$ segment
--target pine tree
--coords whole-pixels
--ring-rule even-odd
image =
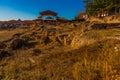
[[[95,16],[99,14],[104,14],[105,12],[108,13],[112,10],[114,10],[114,14],[118,14],[119,13],[120,15],[120,0],[84,0],[84,1],[86,4],[85,8],[86,6],[86,13],[90,16]]]

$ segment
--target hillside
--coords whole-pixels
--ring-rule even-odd
[[[67,23],[56,25],[57,26],[51,25],[43,25],[26,28],[18,28],[11,30],[1,30],[0,33],[0,64],[0,80],[117,80],[115,79],[120,80],[120,66],[119,68],[120,62],[120,31],[118,28],[104,29],[97,29],[97,30],[90,28],[93,24],[93,22],[85,22],[77,23],[79,22],[75,22],[73,23]]]

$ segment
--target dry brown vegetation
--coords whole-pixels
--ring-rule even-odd
[[[102,18],[92,17],[88,18],[87,21],[100,23],[120,23],[120,14],[116,15],[108,16]]]
[[[87,22],[79,23],[75,22],[74,24],[72,23],[61,24],[57,26],[48,25],[44,25],[32,27],[25,29],[19,28],[9,31],[5,31],[7,30],[1,31],[1,32],[0,36],[4,36],[0,38],[1,44],[0,42],[0,80],[120,80],[120,30],[118,29],[96,30],[92,30],[90,26],[93,24],[89,23],[85,23]],[[2,47],[4,44],[4,48]]]

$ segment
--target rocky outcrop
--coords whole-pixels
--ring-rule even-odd
[[[120,28],[120,23],[95,23],[90,27],[93,29],[103,29],[116,28]]]

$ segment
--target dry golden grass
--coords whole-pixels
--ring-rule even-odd
[[[120,31],[115,29],[103,30],[85,30],[88,28],[72,28],[72,31],[69,27],[69,29],[65,28],[59,35],[66,33],[70,35],[64,36],[60,36],[61,42],[63,43],[60,43],[56,41],[52,41],[52,42],[45,45],[43,40],[48,34],[47,30],[43,30],[46,32],[42,32],[37,26],[36,30],[31,28],[26,31],[23,32],[25,32],[21,37],[25,36],[29,37],[33,37],[34,38],[28,42],[31,43],[37,42],[37,44],[31,48],[14,50],[10,51],[13,55],[13,56],[3,58],[0,62],[0,80],[115,80],[115,79],[119,80],[120,78],[120,40],[115,38],[115,37],[119,37]],[[16,32],[11,32],[6,31],[6,34],[10,34],[15,33],[15,35],[18,31]],[[41,34],[45,35],[39,38],[37,37],[41,35]],[[34,36],[30,36],[33,32],[34,34]],[[68,44],[68,39],[72,41],[69,41],[70,44]],[[4,36],[3,35],[2,32],[0,35]],[[66,26],[70,26],[68,25],[66,24]],[[38,32],[36,33],[34,33],[34,32]],[[52,36],[55,37],[57,36]]]
[[[2,41],[6,40],[11,39],[14,34],[19,33],[23,33],[27,30],[23,29],[17,28],[19,29],[10,30],[6,30],[0,31],[0,41]]]
[[[116,46],[119,49],[120,46],[118,46],[120,41],[116,40],[105,40],[103,41],[98,42],[85,46],[84,46],[78,49],[70,51],[64,51],[64,49],[55,50],[50,52],[50,50],[44,52],[44,51],[42,52],[38,55],[37,56],[33,55],[32,49],[28,51],[24,50],[20,51],[14,51],[17,53],[12,57],[10,57],[3,60],[2,60],[0,64],[1,66],[0,70],[2,72],[0,73],[1,79],[6,80],[14,79],[17,80],[40,80],[62,80],[60,79],[67,80],[109,80],[113,78],[117,78],[114,76],[119,76],[120,72],[119,66],[120,64],[120,58],[119,60],[120,55],[120,51],[115,48]],[[63,50],[61,51],[58,50]]]

